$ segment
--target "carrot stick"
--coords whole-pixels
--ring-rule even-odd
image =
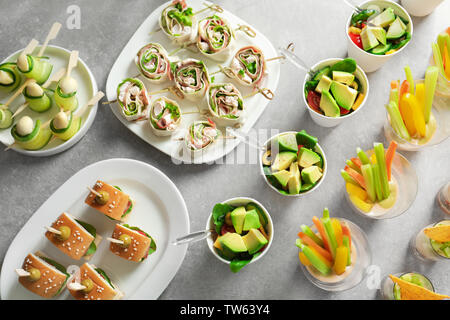
[[[355,157],[351,158],[351,161],[360,169],[361,169],[362,163],[360,159]]]
[[[323,241],[325,249],[331,254],[331,250],[327,240],[326,233],[323,225],[319,218],[318,219],[315,215],[312,219],[312,220],[318,231]]]
[[[391,168],[393,160],[397,146],[397,144],[395,141],[391,141],[389,146],[386,152],[386,163],[388,179],[390,182],[391,178]]]
[[[343,235],[346,235],[349,239],[349,246],[351,249],[351,235],[350,230],[346,224],[345,223],[341,223],[341,224]]]
[[[360,186],[365,189],[366,189],[366,185],[365,182],[364,177],[353,169],[347,166],[344,169],[353,179],[357,181]]]
[[[304,243],[305,244],[313,248],[321,255],[326,259],[331,262],[333,261],[330,252],[326,250],[313,241],[312,239],[302,232],[301,232],[298,234],[300,238]]]
[[[394,80],[392,80],[390,86],[391,84],[391,89],[398,89],[399,85],[399,82]]]
[[[446,31],[450,36],[450,28],[449,26],[446,30]]]

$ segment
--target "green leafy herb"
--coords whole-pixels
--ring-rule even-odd
[[[231,205],[219,203],[214,206],[212,213],[213,220],[216,227],[216,232],[220,235],[220,231],[225,219],[225,215],[234,209]]]
[[[115,289],[106,273],[104,272],[105,271],[99,268],[95,268],[95,271],[101,275],[113,289]]]
[[[235,259],[230,262],[230,270],[234,273],[235,273],[239,272],[242,268],[248,264],[257,257],[261,254],[261,252],[257,252],[259,253],[254,254],[252,258],[250,259],[243,260]]]

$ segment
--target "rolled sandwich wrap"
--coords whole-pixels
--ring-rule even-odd
[[[224,126],[242,122],[244,117],[244,107],[242,95],[236,87],[230,83],[225,83],[221,84],[212,84],[208,92],[208,108],[216,123]]]
[[[262,51],[257,47],[251,46],[240,48],[234,56],[231,62],[230,67],[231,70],[238,82],[242,84],[242,85],[251,86],[259,85],[263,78],[264,78],[266,66],[265,63],[265,59]]]
[[[160,97],[153,102],[150,111],[149,120],[151,129],[156,135],[161,136],[166,136],[171,135],[179,128],[181,121],[181,113],[180,108],[177,102],[168,98],[164,97]]]
[[[189,151],[193,152],[197,152],[205,149],[209,147],[220,137],[221,133],[217,128],[215,122],[208,120],[198,120],[200,121],[195,121],[188,127],[188,131],[185,138],[185,146]]]
[[[21,76],[17,67],[16,63],[8,62],[6,63],[0,64],[0,89],[1,89],[7,92],[10,92],[14,90],[20,85],[21,81]]]
[[[182,61],[172,64],[172,69],[176,86],[184,96],[186,98],[191,101],[195,101],[199,100],[203,98],[210,84],[209,79],[208,70],[203,62],[195,59],[187,59]]]
[[[119,85],[117,89],[117,98],[121,111],[123,115],[128,121],[132,121],[147,117],[147,108],[149,104],[149,97],[147,91],[143,82],[138,79],[134,78],[125,78]]]
[[[226,20],[216,15],[214,15],[204,19],[199,22],[199,30],[197,40],[197,46],[200,52],[211,59],[218,61],[225,61],[231,56],[233,48],[234,33],[232,29],[228,24]]]
[[[160,27],[167,36],[175,43],[181,45],[194,42],[198,29],[197,19],[195,17],[191,8],[187,6],[184,0],[175,0],[167,7],[162,12],[159,21]]]
[[[172,80],[170,67],[170,63],[167,52],[160,44],[156,43],[150,43],[140,49],[135,58],[135,62],[141,74],[145,77],[150,81],[154,83],[158,83],[163,82],[167,80]]]

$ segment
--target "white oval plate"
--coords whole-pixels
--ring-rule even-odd
[[[89,165],[71,177],[38,209],[15,237],[6,254],[0,276],[0,286],[2,299],[43,299],[23,288],[18,282],[15,268],[20,268],[24,258],[28,253],[40,250],[55,260],[66,266],[83,264],[85,260],[75,261],[61,252],[46,239],[44,226],[49,225],[64,211],[73,215],[81,220],[92,224],[103,238],[96,252],[89,262],[104,269],[125,295],[124,299],[156,299],[168,285],[181,265],[188,246],[173,246],[169,242],[189,233],[189,216],[183,197],[172,181],[159,170],[143,162],[129,159],[110,159]],[[142,228],[155,239],[157,250],[141,263],[132,263],[115,255],[109,251],[109,243],[105,238],[111,236],[115,223],[83,202],[89,192],[86,186],[92,186],[98,179],[119,186],[134,199],[135,205],[127,223]],[[73,299],[67,289],[57,299]]]
[[[144,121],[138,122],[129,122],[123,116],[117,103],[112,103],[111,108],[116,117],[130,130],[146,142],[175,159],[179,161],[198,163],[212,162],[223,157],[235,148],[239,143],[239,139],[222,139],[193,159],[186,152],[182,153],[182,141],[176,141],[175,137],[184,137],[188,125],[193,121],[202,118],[199,114],[184,114],[180,129],[173,137],[158,137],[152,133],[149,123]],[[134,62],[134,58],[140,48],[151,42],[158,42],[170,53],[177,48],[161,30],[149,36],[149,33],[159,28],[159,18],[162,11],[171,2],[167,2],[152,12],[137,30],[120,54],[113,66],[108,77],[106,88],[106,94],[109,101],[117,99],[116,91],[118,85],[124,78],[137,76],[139,72]],[[236,31],[235,52],[241,47],[249,45],[256,45],[263,51],[266,60],[279,55],[277,51],[266,37],[259,32],[252,26],[249,26],[257,33],[256,38],[251,38],[241,31]],[[265,109],[269,101],[260,94],[243,100],[246,107],[246,119],[240,131],[247,133],[256,122]],[[267,62],[267,75],[260,87],[267,87],[275,93],[278,84],[280,73],[280,61]],[[204,61],[210,73],[217,72],[219,63],[208,58],[198,52],[194,53],[188,50],[181,50],[175,54],[179,59],[185,59],[190,57]],[[183,112],[195,111],[197,105],[203,110],[207,109],[206,98],[196,104],[185,99],[181,100],[172,94],[164,93],[179,103]],[[252,92],[251,88],[243,86],[220,73],[214,75],[216,83],[231,82],[237,86],[244,96]],[[228,21],[234,29],[241,25],[248,25],[247,23],[230,12],[224,9],[224,13],[216,13]],[[138,77],[143,80],[149,92],[154,92],[174,84],[168,82],[156,85],[149,82],[143,77]],[[206,7],[202,3],[212,4],[203,0],[188,0],[188,5],[196,12]],[[196,16],[199,20],[214,13],[215,11],[208,10]],[[228,67],[231,59],[220,64]],[[170,56],[171,61],[175,60],[174,56]],[[225,129],[221,127],[223,133],[225,136]],[[159,96],[155,95],[152,99]]]
[[[22,154],[39,157],[55,155],[68,149],[78,142],[86,133],[92,124],[94,120],[97,110],[97,104],[86,111],[82,117],[82,125],[80,129],[70,140],[66,141],[58,139],[52,139],[47,146],[40,150],[32,151],[13,147],[13,150]],[[83,60],[79,58],[77,67],[73,69],[71,76],[77,80],[78,85],[77,96],[80,108],[86,104],[98,90],[94,76]],[[44,55],[49,57],[53,67],[52,74],[56,72],[67,65],[71,51],[58,46],[49,45],[46,49]],[[28,116],[35,120],[40,119],[43,123],[55,116],[59,109],[52,98],[53,102],[51,109],[43,113],[38,113],[26,108],[17,118]],[[14,140],[10,133],[11,127],[0,131],[0,140],[4,145],[8,146],[14,142]],[[22,94],[11,104],[10,108],[13,112],[21,105],[26,102]],[[11,55],[2,62],[12,61],[16,61],[18,56],[23,50],[23,48]],[[5,102],[12,93],[6,93],[0,92],[0,101]],[[56,85],[52,84],[50,88],[54,89]],[[39,46],[34,50],[39,51]]]

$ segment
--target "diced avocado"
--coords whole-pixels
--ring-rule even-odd
[[[258,229],[261,225],[259,218],[259,216],[256,210],[251,210],[247,212],[246,211],[243,227],[243,231],[248,231],[253,228],[254,228]]]
[[[302,184],[301,187],[300,192],[304,192],[308,191],[314,187],[316,185],[314,184]]]
[[[221,238],[224,236],[218,236],[213,246],[216,248],[219,255],[228,260],[233,260],[231,259],[235,258],[236,254],[227,248],[223,249],[221,242]]]
[[[378,55],[383,55],[388,51],[391,49],[392,45],[391,43],[387,43],[386,45],[380,44],[376,47],[371,50],[370,49],[370,53]]]
[[[320,105],[321,110],[325,113],[326,116],[331,117],[339,117],[340,115],[340,111],[339,107],[334,99],[328,91],[323,91],[321,96]]]
[[[375,47],[379,44],[379,42],[376,37],[374,33],[372,32],[372,28],[368,27],[365,27],[360,34],[363,47],[364,51],[368,51]]]
[[[306,168],[311,166],[317,163],[321,160],[320,156],[315,152],[309,149],[302,147],[300,150],[299,156],[299,160],[298,162],[301,167]]]
[[[313,80],[320,81],[323,75],[328,75],[328,74],[330,71],[331,67],[327,66],[328,67],[325,67],[319,71],[315,74]]]
[[[280,183],[278,181],[273,175],[271,170],[270,167],[264,166],[263,168],[264,174],[271,185],[278,189],[281,189],[282,187]]]
[[[369,22],[377,26],[383,27],[383,28],[389,25],[395,20],[395,16],[394,11],[391,7],[387,8],[381,13],[376,16],[372,19]]]
[[[324,75],[323,75],[321,79],[315,89],[316,92],[321,93],[323,92],[321,91],[328,91],[332,81],[328,76]],[[334,72],[333,73],[334,75]]]
[[[244,236],[242,238],[245,245],[249,254],[253,254],[257,252],[262,248],[268,243],[268,241],[260,231],[256,229],[250,229],[248,233]]]
[[[344,84],[349,85],[354,81],[355,76],[351,73],[340,71],[333,71],[333,80]],[[328,88],[330,87],[332,82],[330,82],[330,86]]]
[[[354,103],[358,94],[358,91],[348,86],[338,82],[334,81],[333,82],[331,86],[331,91],[338,104],[338,105],[347,110],[350,110]]]
[[[390,25],[386,35],[387,40],[388,39],[396,39],[401,37],[405,34],[406,30],[403,26],[404,26],[403,22],[397,17],[397,19]]]
[[[259,216],[260,221],[262,226],[264,227],[267,225],[268,221],[267,217],[262,210],[257,204],[251,202],[246,205],[246,210],[248,211],[252,210],[256,210]]]
[[[301,175],[302,179],[305,184],[315,184],[322,176],[323,175],[321,171],[318,166],[311,166],[302,170]]]
[[[372,27],[368,26],[368,28],[370,28],[372,32],[380,43],[384,45],[386,45],[386,30],[381,27]]]
[[[298,151],[298,147],[296,139],[295,134],[287,133],[289,134],[284,134],[278,137],[279,149],[281,151],[289,151],[297,153]]]
[[[305,132],[307,131],[304,130],[302,130],[296,134],[296,138],[297,142],[298,145],[302,145],[308,148],[313,149],[314,149],[318,141],[317,137],[312,136]]]
[[[273,175],[276,179],[281,185],[284,189],[286,187],[288,182],[291,175],[289,171],[285,170],[280,170],[282,171],[274,172]]]
[[[288,186],[289,194],[298,194],[300,191],[301,186],[300,173],[299,168],[297,162],[293,162],[290,167],[290,170],[291,176],[288,182]]]
[[[236,232],[236,233],[241,234],[243,229],[244,221],[246,213],[246,209],[242,206],[241,207],[235,208],[231,213],[231,218],[233,226]]]
[[[274,171],[278,171],[286,169],[290,166],[291,163],[297,159],[297,154],[293,152],[285,151],[284,151],[277,154],[272,164],[271,169]]]
[[[236,233],[229,232],[222,235],[219,239],[220,245],[221,245],[223,250],[222,250],[225,254],[246,252],[247,250],[245,244],[240,235]]]

